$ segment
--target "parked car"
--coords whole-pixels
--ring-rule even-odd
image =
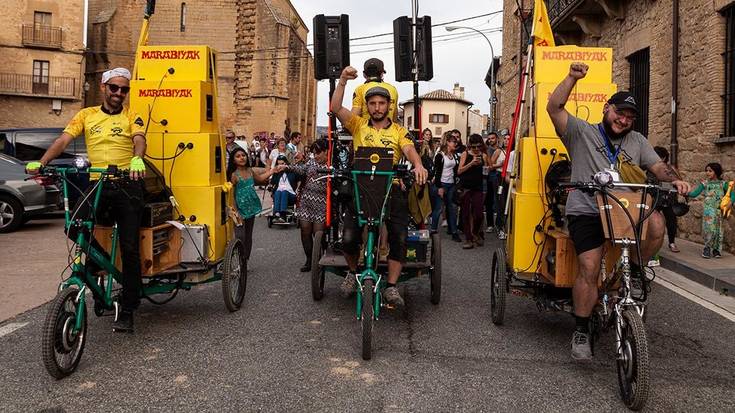
[[[60,191],[51,178],[42,176],[31,177],[25,173],[25,163],[13,157],[0,153],[0,234],[14,231],[33,216],[55,210],[60,201]]]
[[[24,128],[20,129],[0,129],[0,152],[11,156],[25,162],[40,160],[42,156],[51,145],[63,132],[63,128]],[[51,165],[73,167],[75,157],[87,157],[87,151],[84,137],[80,136],[71,143],[61,155],[50,163]],[[82,174],[69,177],[71,184],[69,195],[70,205],[74,205],[81,194],[89,185],[89,175]]]

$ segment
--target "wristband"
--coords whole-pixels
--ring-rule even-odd
[[[43,167],[44,165],[39,161],[30,161],[26,166],[26,170],[37,170]]]

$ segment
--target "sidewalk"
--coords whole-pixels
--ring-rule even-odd
[[[677,239],[676,244],[682,252],[676,253],[671,252],[665,243],[659,253],[659,258],[662,267],[684,276],[689,279],[714,290],[721,294],[735,296],[735,256],[726,252],[722,253],[722,258],[717,259],[713,258],[705,259],[701,257],[703,246],[687,240]]]

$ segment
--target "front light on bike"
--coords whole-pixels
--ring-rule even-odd
[[[596,183],[601,186],[607,186],[612,184],[613,182],[613,175],[606,171],[600,171],[595,174],[593,180],[594,178],[595,184]]]
[[[84,169],[89,168],[90,164],[88,159],[84,157],[79,156],[74,159],[74,164],[77,169]]]

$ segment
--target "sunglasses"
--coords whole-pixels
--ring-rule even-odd
[[[613,108],[615,113],[618,117],[627,119],[632,122],[635,122],[637,118],[637,115],[628,115],[622,110],[617,108]]]
[[[478,149],[482,147],[482,145],[478,144],[472,144],[474,145],[470,145],[470,148],[474,149]]]
[[[130,87],[126,86],[120,86],[113,84],[108,84],[110,83],[106,84],[106,85],[112,93],[116,93],[119,91],[124,95],[128,94],[130,90]]]

